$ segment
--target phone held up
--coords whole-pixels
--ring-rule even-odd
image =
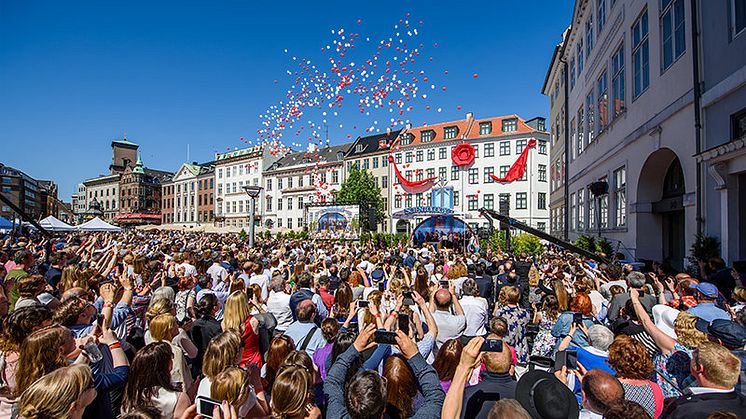
[[[374,336],[374,341],[379,344],[396,344],[396,333],[388,331],[380,330],[376,330]]]
[[[221,402],[201,395],[196,397],[195,402],[197,409],[197,414],[204,418],[213,418],[213,409],[216,407],[220,408]]]
[[[410,328],[409,315],[407,314],[399,314],[397,319],[398,321],[398,329],[402,331],[403,333],[408,335],[409,333]]]
[[[555,364],[554,366],[555,370],[561,370],[564,365],[568,370],[576,370],[578,366],[577,355],[577,350],[565,350],[563,351],[557,351],[555,359]]]
[[[488,339],[484,341],[480,350],[482,352],[503,352],[503,344],[502,340],[498,339]]]

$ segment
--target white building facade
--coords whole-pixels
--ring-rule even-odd
[[[489,223],[477,212],[481,208],[498,210],[500,199],[507,199],[510,207],[510,216],[540,230],[548,231],[549,212],[548,151],[548,137],[542,117],[527,122],[515,115],[494,118],[476,119],[469,112],[464,120],[404,129],[400,135],[399,145],[393,152],[394,160],[402,175],[410,181],[436,177],[446,180],[445,187],[453,187],[454,213],[472,228],[485,227]],[[392,214],[408,208],[431,205],[431,190],[421,193],[410,194],[402,189],[392,167],[389,168],[390,176],[393,183],[388,199],[391,204],[389,213],[390,221],[389,231],[402,233],[411,232],[426,216],[416,217],[412,220],[398,220],[391,218]],[[504,177],[532,138],[537,141],[536,147],[529,151],[526,169],[523,178],[511,183],[497,183],[490,176]],[[452,149],[461,142],[468,142],[476,150],[473,164],[461,168],[452,162]]]
[[[213,188],[215,167],[209,164],[204,165],[184,163],[167,186],[173,189],[173,197],[170,197],[173,207],[163,209],[161,213],[172,212],[168,218],[173,224],[187,226],[195,226],[205,223],[212,223],[209,213],[214,204]]]
[[[313,148],[307,151],[289,153],[268,166],[264,173],[264,188],[262,198],[263,222],[262,227],[272,232],[292,230],[302,230],[306,222],[305,205],[326,202],[332,203],[334,193],[338,192],[345,178],[344,159],[350,147],[350,143],[317,149]]]
[[[264,167],[265,148],[261,146],[256,146],[223,153],[215,154],[215,225],[219,227],[232,227],[241,228],[248,227],[251,208],[250,198],[243,189],[244,186],[261,186]],[[263,212],[262,199],[258,199],[256,205],[255,219],[259,220]]]
[[[569,225],[569,237],[572,241],[581,235],[600,235],[611,240],[615,248],[631,257],[667,261],[676,268],[683,268],[685,255],[697,230],[696,201],[697,176],[693,156],[696,152],[694,129],[692,38],[690,8],[686,0],[577,0],[575,4],[571,29],[566,36],[562,59],[568,63],[568,92],[566,106],[569,123],[570,152],[567,170]],[[596,200],[590,191],[590,185],[599,181],[607,183],[609,193]]]
[[[101,176],[84,181],[83,183],[87,197],[85,201],[85,210],[89,210],[90,206],[94,199],[101,204],[101,208],[104,213],[105,220],[111,222],[114,216],[118,213],[120,193],[120,174],[113,174],[111,175]]]

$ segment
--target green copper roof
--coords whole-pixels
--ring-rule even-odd
[[[143,164],[141,158],[141,153],[138,153],[138,158],[134,168],[133,168],[132,172],[135,173],[141,174],[145,174],[143,167]]]

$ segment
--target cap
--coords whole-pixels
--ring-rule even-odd
[[[371,273],[371,278],[375,281],[377,282],[383,279],[384,277],[384,271],[381,269],[374,269]]]
[[[715,319],[708,327],[707,332],[711,335],[717,338],[727,347],[734,349],[739,349],[746,346],[746,329],[740,324],[730,320],[720,319]]]
[[[703,282],[698,284],[689,284],[689,288],[695,289],[704,295],[710,298],[717,298],[719,292],[718,288],[713,283]]]

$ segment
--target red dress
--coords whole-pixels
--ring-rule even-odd
[[[245,322],[243,332],[241,337],[244,343],[240,366],[244,368],[252,364],[260,368],[262,367],[262,359],[260,351],[259,336],[253,330],[250,322],[253,317],[249,315]]]

